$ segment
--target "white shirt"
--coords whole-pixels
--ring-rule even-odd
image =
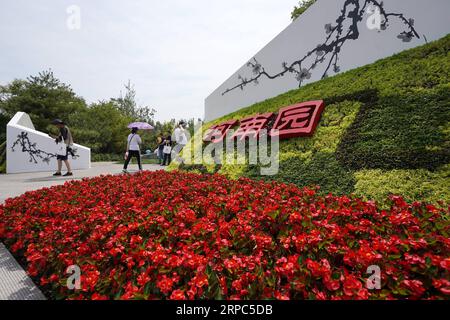
[[[143,142],[138,134],[129,134],[128,138],[128,142],[129,150],[136,151],[140,151],[140,144]]]
[[[177,127],[174,132],[175,138],[175,140],[177,144],[186,145],[187,143],[187,138],[185,133],[185,129],[179,128],[181,127]]]

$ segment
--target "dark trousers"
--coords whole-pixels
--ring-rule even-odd
[[[159,164],[162,164],[163,163],[164,155],[163,151],[163,147],[158,147],[158,154]]]
[[[141,159],[140,153],[139,151],[129,150],[128,152],[128,156],[125,162],[124,166],[124,170],[126,170],[130,161],[132,157],[136,157],[138,163],[139,169],[140,170],[142,170]]]
[[[165,152],[164,154],[163,165],[169,165],[171,161],[171,153],[166,154]]]

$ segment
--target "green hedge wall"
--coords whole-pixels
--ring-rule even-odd
[[[322,193],[346,194],[355,193],[360,196],[381,201],[391,194],[400,194],[409,200],[436,201],[443,200],[450,203],[450,138],[450,34],[438,41],[410,50],[345,73],[313,83],[235,112],[207,124],[206,127],[231,119],[240,119],[246,116],[270,111],[277,112],[281,107],[304,101],[319,99],[325,100],[326,107],[314,136],[307,138],[294,138],[280,142],[280,169],[278,175],[261,178],[259,166],[239,165],[215,167],[209,166],[182,166],[181,169],[224,173],[233,178],[243,176],[259,179],[273,179],[302,186],[319,185]]]
[[[448,123],[450,117],[448,103],[449,87],[439,86],[436,88],[432,88],[411,93],[384,95],[375,103],[365,104],[359,112],[357,117],[344,136],[337,151],[336,155],[340,162],[344,164],[346,168],[354,170],[365,169],[416,169],[423,168],[434,170],[445,164],[450,162],[450,150],[448,140],[448,134],[443,129]]]

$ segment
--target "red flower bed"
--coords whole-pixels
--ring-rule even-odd
[[[389,299],[402,298],[425,299],[448,298],[450,294],[450,268],[449,209],[419,203],[407,204],[399,197],[391,197],[392,208],[387,211],[378,210],[375,204],[348,197],[318,196],[314,190],[276,183],[265,183],[244,179],[233,181],[219,175],[199,175],[187,173],[147,172],[131,176],[106,176],[67,183],[62,186],[27,193],[0,206],[0,238],[18,258],[26,261],[28,272],[52,298],[93,299],[115,298],[166,299],[265,299]],[[81,291],[71,291],[66,286],[66,267],[77,264],[81,269]],[[371,290],[366,287],[367,267],[377,265],[381,270],[381,290]]]

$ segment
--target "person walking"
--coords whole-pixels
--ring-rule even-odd
[[[163,151],[164,157],[162,165],[163,166],[169,165],[171,161],[172,145],[172,140],[170,135],[167,135],[167,136],[164,141]]]
[[[70,163],[68,159],[68,154],[74,155],[72,148],[74,143],[72,135],[70,130],[63,121],[59,119],[56,119],[51,122],[59,129],[59,135],[55,136],[48,134],[53,138],[54,138],[58,148],[57,155],[57,166],[58,164],[57,172],[52,175],[55,176],[61,176],[62,162],[64,162],[67,169],[67,173],[62,176],[73,176]]]
[[[127,169],[132,157],[136,157],[138,163],[139,171],[142,171],[142,169],[140,147],[142,143],[142,140],[138,133],[138,128],[134,127],[129,135],[127,141],[127,150],[125,154],[125,163],[123,169],[123,173],[128,173]]]
[[[157,139],[158,146],[157,147],[157,153],[159,161],[159,164],[162,165],[164,159],[164,155],[163,151],[164,147],[164,140],[162,136],[159,136]]]
[[[174,156],[175,156],[177,161],[183,163],[184,163],[184,159],[179,156],[179,154],[188,142],[187,139],[186,128],[185,130],[186,122],[182,120],[181,120],[178,125],[174,131],[174,136],[176,144],[173,149]]]

